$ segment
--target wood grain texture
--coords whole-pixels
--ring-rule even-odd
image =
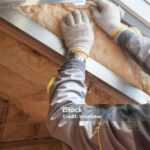
[[[53,150],[62,150],[62,146],[63,144],[59,141],[51,137],[45,124],[45,122],[37,123],[33,122],[29,115],[26,114],[15,106],[16,105],[11,104],[11,101],[8,101],[0,98],[0,149],[3,150],[33,150],[31,149],[46,150],[50,149]]]
[[[48,83],[51,76],[57,73],[57,69],[58,67],[54,62],[50,61],[46,58],[36,53],[30,48],[19,42],[7,35],[1,32],[0,35],[1,38],[0,43],[0,97],[3,97],[3,95],[7,95],[8,98],[19,107],[30,114],[32,114],[37,122],[38,120],[40,121],[46,118],[46,116],[48,108],[48,97],[46,94],[46,89],[47,83]]]

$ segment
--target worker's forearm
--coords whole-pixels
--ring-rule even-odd
[[[144,70],[146,72],[149,74],[150,74],[150,39],[147,38],[143,36],[141,36],[128,30],[124,30],[119,36],[119,37],[117,41],[122,48],[126,50],[127,50],[127,51],[133,58]]]
[[[47,126],[51,135],[52,136],[60,140],[61,140],[69,145],[74,145],[71,138],[70,137],[72,133],[72,130],[77,130],[76,134],[80,134],[79,133],[78,127],[79,128],[74,121],[64,121],[63,115],[63,109],[65,106],[70,108],[75,106],[75,104],[84,104],[85,97],[86,93],[86,89],[84,84],[85,76],[85,62],[83,62],[77,59],[73,58],[71,58],[63,65],[59,71],[59,74],[54,84],[51,89],[51,93],[50,106],[48,117]]]
[[[52,99],[52,103],[56,103],[58,102],[60,103],[65,102],[66,104],[67,100],[69,103],[70,101],[76,103],[76,102],[80,102],[83,103],[85,98],[86,93],[85,84],[84,86],[85,74],[85,62],[83,62],[79,60],[74,58],[70,58],[61,68],[59,71],[59,75],[58,75],[57,79],[54,84],[51,91]]]

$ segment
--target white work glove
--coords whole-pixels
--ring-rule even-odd
[[[71,53],[79,53],[88,57],[90,51],[92,47],[94,40],[94,35],[93,30],[87,15],[82,11],[76,10],[71,13],[69,13],[65,20],[62,24],[62,31],[66,46],[68,48],[68,52]]]
[[[121,16],[122,18],[124,13],[121,11],[119,10],[121,9],[112,3],[106,0],[94,0],[97,2],[98,8],[93,6],[91,8],[92,13],[95,20],[95,21],[100,28],[101,28],[112,37],[114,38],[117,34],[117,32],[123,28],[121,25]]]

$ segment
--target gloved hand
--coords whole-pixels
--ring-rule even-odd
[[[69,13],[65,20],[62,24],[62,31],[66,46],[67,46],[69,54],[70,53],[79,53],[88,57],[90,51],[92,47],[94,40],[94,36],[93,32],[92,27],[89,20],[87,15],[82,11],[76,10],[71,13]]]
[[[101,28],[112,37],[114,38],[117,34],[120,31],[124,28],[121,24],[121,17],[123,17],[123,15],[122,11],[120,11],[119,7],[116,6],[112,3],[106,0],[96,0],[98,7],[99,8],[92,6],[91,9],[92,13],[97,24],[100,28]]]

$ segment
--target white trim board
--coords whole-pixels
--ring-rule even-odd
[[[145,2],[144,1],[144,0],[109,0],[116,4],[120,6],[125,10],[125,16],[123,17],[123,21],[130,25],[131,26],[137,27],[141,32],[144,35],[150,38],[150,20],[146,20],[145,17],[146,17],[150,18],[150,16],[147,12],[146,14],[147,15],[142,15],[146,13],[139,13],[141,12],[137,10],[139,9],[143,9],[144,11],[144,6],[148,7],[148,13],[150,10],[150,6]],[[141,5],[140,7],[139,3],[136,2],[138,1],[142,1],[143,5],[143,6]],[[131,7],[135,4],[137,5],[133,7],[138,7],[135,10]],[[132,2],[132,3],[129,2],[133,1]],[[126,3],[124,2],[126,1]],[[144,16],[144,18],[142,17]],[[144,21],[145,19],[145,23]]]
[[[145,24],[146,26],[150,27],[150,5],[148,4],[143,0],[113,0],[116,2],[120,5],[135,17]]]

